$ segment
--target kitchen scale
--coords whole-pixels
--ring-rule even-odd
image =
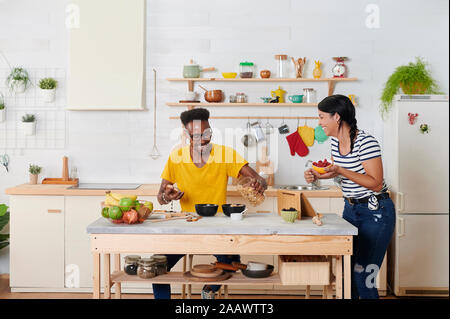
[[[136,189],[141,186],[141,184],[127,183],[79,183],[78,186],[72,186],[68,188],[71,189],[89,189],[120,190],[127,190],[131,189],[132,190]]]

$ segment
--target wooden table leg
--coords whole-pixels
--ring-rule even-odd
[[[228,289],[228,285],[224,285],[224,296],[227,300],[229,296]]]
[[[185,299],[186,297],[186,284],[182,284],[182,299]],[[186,271],[186,263],[187,255],[184,255],[183,260],[183,273],[187,272]]]
[[[114,257],[115,271],[118,271],[117,272],[121,270],[121,263],[120,254],[114,254]],[[120,282],[116,282],[115,285],[115,298],[117,299],[121,299],[121,284]]]
[[[103,260],[104,280],[104,299],[110,299],[111,297],[111,281],[110,254],[107,253],[103,255]]]
[[[100,297],[100,254],[98,253],[93,253],[93,299],[99,299]]]
[[[347,299],[351,299],[351,255],[344,255],[344,298]]]
[[[306,285],[305,295],[305,299],[310,299],[310,285]]]
[[[335,280],[336,282],[335,286],[336,290],[336,299],[342,299],[342,257],[340,256],[336,256],[335,265]]]
[[[195,256],[191,255],[188,255],[189,262],[188,265],[188,269],[189,271],[192,269],[193,261],[193,257]],[[190,284],[188,284],[188,298],[191,299],[192,299],[192,285]]]

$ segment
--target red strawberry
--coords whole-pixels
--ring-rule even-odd
[[[314,167],[315,166],[318,166],[318,163],[317,162],[313,162]]]

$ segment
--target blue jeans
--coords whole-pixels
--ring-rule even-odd
[[[379,200],[379,206],[378,210],[369,210],[367,203],[355,204],[351,204],[346,200],[343,214],[343,218],[354,226],[358,228],[358,235],[354,237],[353,246],[353,254],[351,258],[352,276],[352,284],[351,295],[352,299],[379,299],[378,291],[375,284],[377,275],[383,261],[385,253],[392,237],[394,231],[396,218],[394,205],[391,198]]]
[[[169,284],[152,284],[155,299],[171,299],[171,289]],[[214,255],[219,263],[220,262],[231,264],[233,261],[240,262],[240,255]],[[167,266],[169,272],[175,265],[184,255],[172,254],[174,255],[166,255],[167,259]],[[215,292],[220,289],[221,285],[210,285],[210,288]]]

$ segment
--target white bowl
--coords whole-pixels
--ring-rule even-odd
[[[267,269],[267,267],[268,265],[263,263],[250,261],[247,264],[247,270],[258,271]]]
[[[230,216],[231,220],[238,221],[242,220],[243,218],[243,213],[231,213]]]

